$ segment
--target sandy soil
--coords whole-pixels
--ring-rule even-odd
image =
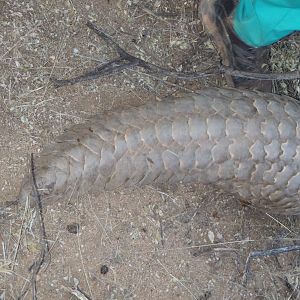
[[[32,209],[10,205],[15,199],[31,153],[35,153],[71,124],[81,122],[89,115],[106,110],[144,103],[151,99],[161,100],[165,96],[179,92],[199,89],[204,86],[220,86],[225,84],[222,78],[215,77],[192,82],[177,81],[144,74],[139,70],[72,86],[54,89],[49,77],[70,78],[116,55],[84,25],[87,20],[94,21],[131,53],[156,64],[184,71],[199,70],[218,64],[219,58],[210,40],[205,34],[197,14],[197,1],[141,1],[137,0],[79,1],[39,1],[0,1],[0,102],[0,186],[1,190],[0,203],[0,299],[19,299],[31,277],[30,268],[39,253],[41,246],[36,212]],[[171,186],[136,188],[120,191],[79,196],[75,193],[67,199],[63,197],[45,208],[44,217],[50,253],[37,278],[37,299],[81,299],[70,293],[76,285],[92,299],[299,299],[299,257],[295,252],[274,257],[253,259],[247,283],[243,286],[242,279],[246,259],[251,251],[268,249],[296,243],[298,239],[299,223],[297,218],[270,216],[249,207],[245,207],[235,198],[211,187],[178,185]],[[32,290],[30,285],[24,299],[32,299]]]

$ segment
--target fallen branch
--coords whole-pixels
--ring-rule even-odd
[[[251,260],[254,258],[261,257],[274,256],[283,253],[287,253],[293,251],[300,251],[300,245],[289,245],[291,246],[286,246],[284,247],[266,250],[254,251],[249,254],[246,261],[244,271],[242,282],[243,285],[246,285],[247,279],[249,275],[250,271],[250,266]]]
[[[85,292],[79,287],[79,282],[78,280],[74,278],[74,280],[73,278],[74,284],[68,283],[68,286],[62,285],[63,289],[65,290],[76,297],[77,299],[84,300],[92,300],[92,298]]]
[[[112,48],[118,53],[119,57],[112,60],[97,67],[93,70],[73,78],[60,80],[59,79],[51,78],[53,83],[56,88],[68,85],[72,85],[81,82],[91,80],[121,72],[126,69],[132,69],[139,67],[144,69],[150,73],[155,73],[161,76],[167,76],[184,80],[194,80],[215,75],[228,75],[232,76],[252,79],[267,80],[300,79],[300,71],[284,73],[260,73],[241,71],[222,65],[217,67],[213,67],[201,72],[180,72],[162,67],[156,65],[134,56],[128,53],[122,48],[109,36],[101,29],[98,28],[92,23],[88,21],[87,26],[93,31]]]
[[[40,195],[38,191],[38,187],[36,181],[34,163],[33,154],[31,154],[31,169],[33,192],[33,197],[35,200],[35,207],[37,212],[39,229],[39,233],[41,248],[40,252],[37,258],[30,267],[29,270],[31,272],[31,276],[30,280],[26,284],[24,290],[18,299],[22,299],[27,293],[30,287],[30,283],[32,286],[32,299],[37,299],[37,295],[36,278],[49,253],[49,247],[48,242],[46,236],[43,213],[42,205]]]

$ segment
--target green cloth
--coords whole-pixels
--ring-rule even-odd
[[[300,30],[300,0],[240,0],[235,10],[233,20],[233,27],[240,39],[250,46],[259,47],[269,45],[288,35],[297,30]]]

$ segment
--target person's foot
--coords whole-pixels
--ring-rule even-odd
[[[232,60],[234,69],[242,71],[247,71],[251,72],[264,73],[267,71],[267,63],[269,58],[270,52],[270,48],[266,47],[254,48],[245,44],[243,41],[241,41],[235,33],[230,25],[227,25],[226,27],[231,44],[231,52],[233,57]],[[235,87],[240,88],[255,89],[267,92],[272,92],[272,81],[266,80],[262,80],[250,79],[238,77],[233,77],[233,80]]]
[[[200,8],[203,23],[213,39],[217,47],[222,58],[222,62],[225,66],[230,67],[236,70],[261,73],[265,73],[269,55],[269,47],[258,48],[254,48],[245,44],[243,41],[241,41],[234,31],[232,24],[232,16],[234,13],[234,8],[237,1],[233,0],[202,0]],[[271,92],[273,82],[269,81],[243,78],[235,76],[224,75],[229,86],[233,86],[237,88],[242,88],[255,89],[268,92]]]

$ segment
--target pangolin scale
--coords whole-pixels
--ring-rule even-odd
[[[231,192],[237,193],[243,199],[262,209],[282,214],[300,214],[300,106],[297,101],[289,97],[244,90],[212,88],[200,90],[197,94],[187,94],[179,98],[168,98],[160,102],[150,102],[144,105],[121,111],[113,111],[93,117],[85,123],[71,127],[54,142],[46,146],[35,158],[35,175],[40,194],[54,196],[63,193],[75,185],[85,192],[92,188],[100,191],[133,186],[154,185],[158,183],[195,182],[206,184],[213,184]],[[27,174],[24,179],[19,196],[19,201],[23,201],[32,194],[31,174]]]

